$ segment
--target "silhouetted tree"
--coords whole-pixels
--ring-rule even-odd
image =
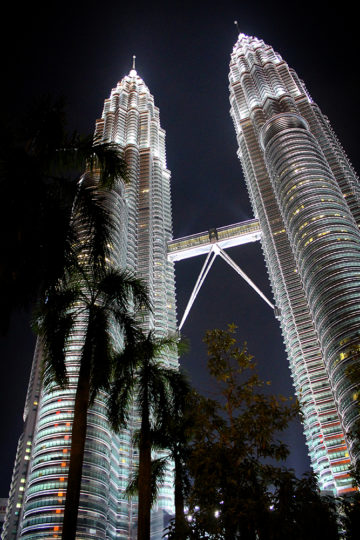
[[[42,297],[49,286],[58,280],[72,257],[71,249],[74,245],[72,228],[74,224],[71,218],[76,199],[84,201],[84,189],[79,199],[79,177],[87,170],[87,184],[91,184],[95,176],[98,185],[109,190],[119,178],[126,179],[126,167],[115,144],[93,145],[93,138],[80,136],[78,132],[67,132],[64,100],[45,97],[35,103],[25,119],[17,124],[12,117],[10,125],[3,127],[0,149],[0,292],[1,299],[0,316],[0,333],[4,334],[7,330],[12,311],[17,308],[31,308],[37,299]],[[87,197],[93,206],[98,203],[98,199]]]
[[[173,409],[173,402],[176,391],[181,385],[182,376],[180,372],[173,368],[166,367],[164,363],[169,352],[178,350],[178,337],[156,338],[151,331],[147,335],[143,334],[137,339],[132,348],[125,349],[117,359],[115,379],[110,392],[109,405],[109,415],[113,428],[117,430],[126,425],[130,405],[134,398],[140,419],[141,425],[137,440],[139,451],[139,464],[137,484],[138,500],[138,540],[146,540],[150,539],[150,514],[156,477],[154,466],[152,471],[151,452],[155,445],[155,437],[157,449],[162,445],[159,441],[159,435]]]

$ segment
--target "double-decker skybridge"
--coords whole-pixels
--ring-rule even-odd
[[[206,258],[192,292],[179,326],[180,331],[189,313],[199,291],[217,255],[218,255],[242,277],[259,295],[274,311],[277,317],[277,309],[247,275],[233,260],[226,252],[225,249],[260,240],[261,232],[258,220],[254,219],[218,228],[212,228],[207,231],[180,238],[173,240],[168,243],[168,259],[174,262],[193,257],[207,254]]]

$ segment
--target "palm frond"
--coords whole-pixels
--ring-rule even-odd
[[[90,378],[90,403],[92,403],[100,389],[107,390],[109,385],[110,378],[112,370],[112,365],[114,353],[109,328],[109,318],[103,306],[93,305],[89,311],[89,316],[87,328],[87,333],[91,341]],[[85,353],[85,346],[82,351]]]
[[[57,322],[54,326],[52,331],[44,333],[40,333],[41,337],[44,354],[43,357],[43,380],[46,387],[54,383],[61,387],[65,387],[67,384],[67,377],[65,360],[66,350],[66,344],[74,324],[74,318],[72,314],[68,313],[58,318]]]
[[[41,337],[44,353],[44,379],[46,384],[54,382],[61,386],[66,385],[67,381],[65,362],[65,358],[66,344],[74,324],[75,320],[74,314],[71,310],[78,296],[78,289],[69,287],[64,289],[60,286],[50,291],[48,296],[43,303],[38,306],[36,314],[36,318],[33,325],[34,329]]]
[[[192,389],[187,375],[181,370],[169,370],[167,377],[168,382],[172,396],[173,408],[175,414],[182,414],[191,393]]]
[[[114,358],[113,365],[112,382],[110,386],[109,395],[107,405],[108,417],[113,430],[117,432],[120,429],[126,426],[131,403],[136,383],[135,373],[137,360],[135,352],[135,343],[131,343],[126,345],[121,352]]]
[[[142,332],[141,328],[133,316],[123,312],[120,310],[113,309],[113,314],[114,318],[122,330],[126,346],[134,347]]]
[[[129,499],[138,495],[138,491],[139,491],[138,487],[139,477],[139,472],[137,467],[136,469],[132,474],[129,479],[128,485],[127,486],[125,490],[125,496]]]
[[[87,265],[104,266],[109,255],[112,235],[112,219],[110,213],[106,207],[105,197],[98,193],[95,180],[88,174],[82,176],[82,180],[79,184],[78,192],[74,202],[73,211],[73,218],[75,229],[77,232],[77,246],[80,258],[86,258]]]
[[[119,432],[119,430],[126,427],[130,410],[131,403],[135,385],[133,377],[130,377],[125,375],[118,379],[111,384],[107,404],[107,412],[109,421],[112,428],[115,432]]]
[[[147,288],[145,284],[142,280],[135,277],[130,274],[126,282],[126,287],[131,295],[134,306],[135,311],[142,310],[148,311],[152,312],[152,307],[149,298]]]
[[[103,143],[98,145],[93,145],[91,155],[89,155],[88,161],[90,170],[99,169],[100,171],[100,175],[99,184],[100,188],[113,189],[117,181],[121,179],[124,183],[128,183],[127,165],[125,161],[121,156],[119,145],[112,143]]]
[[[160,487],[164,482],[166,471],[167,461],[167,457],[163,457],[152,460],[151,465],[151,493],[152,491],[151,504],[153,505],[156,501]]]
[[[164,482],[166,471],[167,461],[168,457],[163,457],[161,458],[153,459],[151,462],[151,506],[153,506],[156,501],[160,487]],[[134,472],[131,476],[127,487],[125,493],[128,498],[131,498],[138,495],[139,489],[138,490],[139,478],[139,471],[137,467]]]
[[[148,347],[148,357],[152,358],[158,362],[166,358],[169,353],[175,353],[179,354],[179,352],[186,349],[186,345],[185,341],[179,339],[179,336],[176,334],[171,334],[161,338],[156,337],[153,331],[150,331],[146,337],[144,341],[144,348]]]
[[[99,284],[99,288],[106,298],[126,310],[132,305],[134,311],[138,311],[139,308],[143,308],[147,310],[151,310],[146,286],[144,282],[129,271],[114,268],[109,270]]]
[[[86,169],[87,160],[87,156],[93,143],[93,136],[81,136],[78,132],[74,131],[73,133],[65,135],[63,140],[56,149],[52,157],[49,172],[49,176],[54,180],[59,178],[63,180],[67,178],[74,184],[74,173],[76,173],[76,180],[82,172]]]

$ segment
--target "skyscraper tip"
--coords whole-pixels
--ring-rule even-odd
[[[133,55],[133,59],[132,68],[130,72],[130,76],[136,76],[137,74],[135,67],[136,55]]]

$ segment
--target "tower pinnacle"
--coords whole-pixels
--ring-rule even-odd
[[[135,67],[136,55],[133,55],[133,61],[132,68],[130,72],[130,76],[136,76],[137,74]]]

